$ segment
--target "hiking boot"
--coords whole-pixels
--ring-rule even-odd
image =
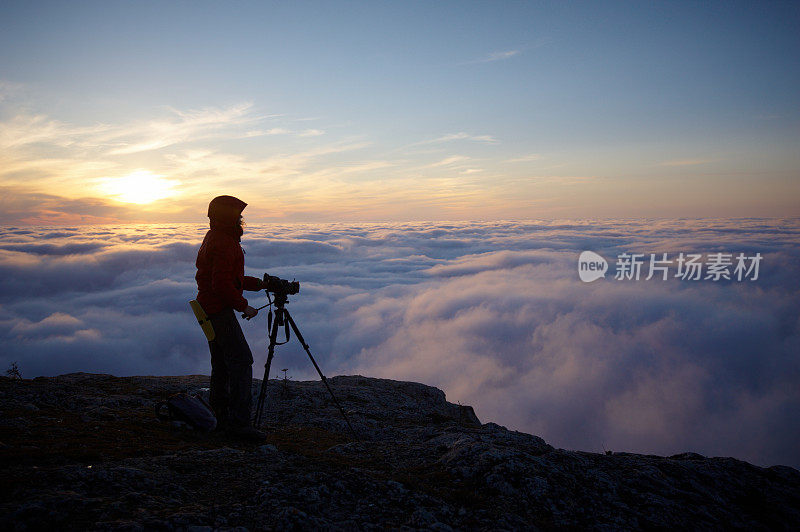
[[[228,426],[227,433],[229,435],[236,438],[256,442],[263,442],[267,436],[262,432],[251,426]]]

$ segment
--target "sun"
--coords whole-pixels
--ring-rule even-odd
[[[102,179],[100,186],[104,194],[120,202],[139,204],[149,203],[175,195],[174,187],[178,184],[178,181],[166,179],[162,175],[158,175],[146,170],[139,170],[122,177]]]

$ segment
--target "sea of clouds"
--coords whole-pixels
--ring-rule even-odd
[[[326,375],[357,374],[423,382],[444,389],[450,401],[473,405],[480,419],[542,436],[556,447],[666,454],[689,451],[715,456],[732,456],[763,465],[800,463],[800,219],[737,219],[733,220],[640,220],[606,221],[250,225],[243,238],[248,274],[260,276],[264,271],[303,283],[300,294],[291,298],[289,308]],[[198,225],[143,225],[57,228],[0,227],[0,363],[5,370],[15,361],[25,378],[79,371],[124,375],[210,373],[207,345],[186,303],[195,297],[194,260],[206,228]],[[758,280],[643,280],[615,280],[615,259],[622,253],[737,253],[762,254]],[[316,379],[317,375],[297,341],[278,348],[272,378],[285,368],[293,379]],[[585,284],[578,279],[577,260],[582,250],[592,250],[609,259],[611,269],[604,279]],[[242,325],[255,356],[254,375],[261,376],[266,355],[266,318],[263,314]],[[267,302],[262,293],[246,293],[254,307]]]

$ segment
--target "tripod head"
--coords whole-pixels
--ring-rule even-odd
[[[288,297],[286,293],[274,293],[274,299],[272,299],[272,303],[278,308],[284,308],[285,304],[288,303]]]

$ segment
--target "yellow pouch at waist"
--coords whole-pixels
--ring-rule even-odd
[[[189,303],[199,324],[208,340],[212,342],[215,338],[215,332],[212,324],[206,313],[197,300],[191,300]]]

